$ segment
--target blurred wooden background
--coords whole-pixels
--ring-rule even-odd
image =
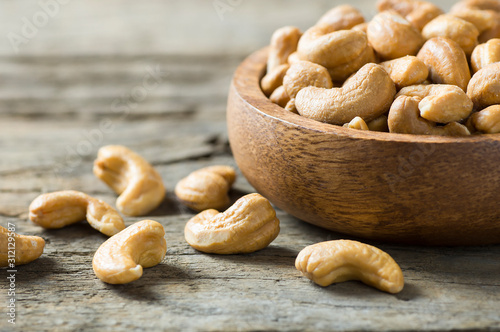
[[[345,331],[362,330],[500,330],[500,246],[466,248],[422,248],[370,242],[391,254],[401,266],[406,280],[405,290],[396,296],[385,294],[356,282],[348,282],[321,289],[302,277],[293,266],[296,254],[305,246],[316,242],[346,237],[304,223],[282,211],[277,211],[283,227],[280,235],[269,248],[250,255],[228,256],[204,255],[190,248],[183,239],[182,226],[194,213],[177,202],[172,192],[177,181],[195,169],[214,164],[234,165],[226,135],[225,112],[227,93],[233,71],[246,55],[266,45],[275,29],[285,25],[295,25],[305,30],[330,8],[343,2],[320,0],[214,0],[86,1],[66,0],[16,1],[0,0],[0,206],[0,224],[15,223],[18,233],[41,235],[47,242],[44,254],[39,260],[19,268],[17,276],[17,329],[25,331],[60,331],[151,329],[186,330],[341,330]],[[91,269],[92,255],[106,238],[83,223],[59,230],[43,230],[29,221],[27,210],[30,203],[39,193],[67,189],[81,190],[113,204],[117,197],[91,173],[92,163],[98,148],[106,144],[124,144],[137,151],[153,163],[162,175],[168,191],[167,200],[148,217],[159,221],[166,227],[168,251],[165,261],[157,267],[145,270],[144,277],[130,285],[112,286],[97,281]],[[234,200],[253,189],[240,174],[232,194]],[[374,1],[350,1],[369,18],[376,12]],[[12,330],[1,307],[0,331]],[[446,11],[454,1],[433,1]],[[8,301],[2,285],[1,303]],[[126,218],[127,225],[139,219]]]

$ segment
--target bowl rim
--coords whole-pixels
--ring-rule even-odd
[[[454,143],[458,144],[495,142],[500,141],[500,134],[483,134],[458,137],[431,135],[422,135],[404,134],[359,130],[344,127],[316,121],[288,111],[278,105],[273,103],[262,91],[260,85],[260,80],[264,75],[266,70],[269,45],[256,51],[251,54],[239,65],[234,74],[232,84],[240,98],[244,100],[257,112],[263,115],[296,127],[320,133],[335,135],[348,138],[368,140],[408,143]]]

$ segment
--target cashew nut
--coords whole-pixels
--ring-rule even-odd
[[[333,31],[342,30],[348,30],[352,28],[357,25],[365,22],[364,18],[361,12],[357,9],[350,5],[340,5],[333,8],[323,15],[318,21],[315,25],[328,25]]]
[[[98,278],[104,282],[112,284],[122,284],[131,282],[138,279],[142,276],[143,269],[157,265],[162,261],[166,254],[167,246],[164,237],[165,232],[163,226],[158,222],[151,220],[143,220],[128,227],[119,233],[111,237],[100,246],[94,255],[92,263],[94,272]]]
[[[394,59],[408,55],[415,55],[423,44],[424,40],[419,30],[413,26],[403,17],[394,11],[385,11],[376,15],[369,23],[367,29],[368,42],[381,57],[388,60]]]
[[[365,121],[362,118],[358,116],[355,117],[355,118],[350,121],[350,122],[343,125],[343,127],[360,130],[369,130],[369,128]]]
[[[328,67],[328,71],[332,79],[336,83],[343,83],[347,78],[358,70],[364,65],[368,63],[372,63],[376,62],[376,55],[373,49],[369,44],[366,47],[359,56],[348,63],[329,68]]]
[[[284,64],[276,67],[270,72],[263,77],[261,81],[261,85],[262,91],[267,95],[265,96],[270,96],[275,89],[282,85],[283,81],[283,77],[284,77],[287,71],[290,66],[289,64]]]
[[[45,242],[43,238],[36,236],[30,236],[17,234],[12,230],[0,226],[0,267],[13,267],[17,265],[27,264],[37,259],[42,255],[45,244]]]
[[[367,125],[370,131],[389,132],[388,123],[388,118],[386,115],[382,115],[377,118],[368,122]]]
[[[461,10],[477,9],[482,10],[490,10],[495,11],[500,13],[500,2],[497,0],[462,0],[452,6],[451,11],[453,12]]]
[[[457,136],[463,136],[470,135],[470,133],[466,127],[456,122],[449,123],[444,126],[437,126],[436,123],[427,120],[419,116],[419,104],[420,98],[401,95],[396,98],[391,107],[388,118],[388,126],[391,133],[426,135]]]
[[[462,120],[468,117],[472,111],[473,104],[466,94],[461,89],[454,85],[436,84],[428,85],[415,85],[403,88],[399,92],[396,97],[403,95],[413,97],[417,97],[421,99],[418,106],[421,116],[426,119],[434,122],[445,123]]]
[[[272,72],[274,68],[287,63],[289,55],[293,53],[297,50],[297,46],[298,42],[301,37],[301,32],[298,28],[291,26],[286,26],[276,30],[273,34],[271,38],[269,54],[267,62],[267,73]]]
[[[492,134],[500,133],[500,105],[494,105],[486,108],[478,112],[472,114],[470,118],[475,129],[485,133]]]
[[[119,211],[127,215],[133,216],[144,215],[158,207],[163,200],[165,195],[165,189],[160,175],[146,160],[131,150],[123,146],[117,145],[108,145],[99,149],[97,158],[94,163],[93,173],[115,191],[120,196],[117,198],[116,205]]]
[[[412,85],[419,84],[423,82],[427,79],[429,72],[425,63],[416,57],[414,56],[406,56],[400,58],[380,63],[380,64],[388,73],[390,77],[394,82],[398,90],[404,87]]]
[[[425,39],[430,39],[436,37],[446,37],[452,39],[460,46],[467,56],[470,56],[474,48],[478,43],[479,32],[475,25],[469,22],[450,14],[444,14],[435,18],[426,25],[422,31],[422,34]]]
[[[476,72],[471,79],[467,88],[467,94],[474,104],[474,108],[477,110],[491,105],[500,104],[500,62],[496,62],[485,67]]]
[[[284,86],[279,86],[279,87],[275,89],[271,95],[269,97],[270,101],[282,107],[285,107],[290,100],[290,98],[286,92]]]
[[[393,82],[387,73],[381,66],[371,63],[365,65],[355,74],[348,79],[341,88],[336,88],[328,89],[313,87],[307,87],[299,91],[295,99],[295,105],[300,115],[319,121],[333,124],[342,125],[349,122],[358,115],[366,121],[371,121],[386,112],[389,108],[393,100],[396,90]]]
[[[106,235],[111,236],[124,229],[125,225],[121,216],[113,208],[103,201],[92,197],[82,192],[68,190],[43,194],[34,199],[30,205],[29,210],[29,216],[31,221],[45,228],[53,229],[63,227],[86,219],[92,227]]]
[[[438,7],[430,2],[417,0],[379,0],[377,3],[377,8],[380,12],[388,10],[394,10],[404,17],[414,26],[419,30],[422,30],[425,25],[430,21],[444,12]]]
[[[474,73],[486,66],[496,62],[500,62],[500,38],[496,38],[492,39],[485,43],[477,46],[472,53],[471,58],[471,66]]]
[[[422,47],[417,55],[417,57],[427,65],[429,71],[431,82],[438,84],[449,84],[459,86],[464,92],[471,77],[467,60],[465,54],[458,44],[449,38],[443,37],[437,37],[428,40]]]
[[[274,210],[267,199],[258,194],[250,194],[241,198],[232,206],[229,209],[222,213],[212,209],[206,210],[197,215],[187,222],[184,232],[186,241],[194,248],[200,251],[208,253],[226,254],[249,253],[265,248],[279,235],[279,221]]]
[[[495,20],[496,16],[494,11],[488,10],[483,10],[470,8],[468,9],[459,9],[455,11],[451,12],[451,15],[462,19],[470,23],[474,24],[478,30],[480,34],[485,31],[494,27]]]
[[[293,99],[301,89],[310,86],[328,88],[332,88],[333,84],[327,69],[320,65],[307,61],[300,61],[292,65],[291,65],[283,79],[283,85],[288,96]]]
[[[385,292],[394,293],[400,292],[404,286],[404,278],[400,267],[389,254],[373,246],[355,241],[347,240],[336,240],[323,242],[308,246],[299,252],[295,262],[296,268],[305,276],[313,281],[317,284],[324,287],[334,283],[342,282],[352,280],[359,280],[366,284]]]
[[[219,209],[227,207],[231,201],[227,193],[236,179],[236,173],[233,167],[227,166],[219,165],[203,168],[193,172],[183,179],[179,181],[175,188],[175,192],[178,198],[187,206],[195,210],[200,211],[212,208]]]

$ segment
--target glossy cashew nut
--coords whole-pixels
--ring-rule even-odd
[[[13,268],[18,265],[26,264],[39,258],[43,253],[45,242],[43,238],[36,236],[21,235],[4,227],[0,226],[0,267],[8,267]]]

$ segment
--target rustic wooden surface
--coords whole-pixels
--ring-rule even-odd
[[[264,45],[274,28],[297,21],[304,28],[313,23],[322,12],[339,1],[242,1],[220,19],[211,1],[99,2],[95,1],[69,2],[15,54],[7,38],[0,41],[0,224],[14,223],[19,233],[43,236],[47,243],[44,254],[35,262],[18,268],[16,279],[17,314],[15,328],[7,322],[7,287],[1,287],[0,331],[156,330],[288,330],[305,331],[334,330],[425,331],[448,330],[500,330],[500,246],[460,247],[411,247],[369,241],[393,256],[401,266],[406,282],[404,290],[396,295],[386,294],[356,282],[347,282],[322,288],[301,277],[294,267],[295,256],[304,246],[321,241],[346,237],[305,223],[279,210],[282,227],[279,237],[266,249],[249,255],[222,256],[202,254],[189,247],[183,239],[183,225],[194,213],[177,202],[171,193],[177,181],[191,171],[207,165],[220,164],[235,165],[228,144],[225,117],[226,98],[231,75],[240,61],[250,52]],[[160,265],[146,270],[142,279],[128,285],[106,285],[95,278],[91,267],[92,254],[106,238],[84,222],[59,230],[43,230],[27,219],[27,206],[39,193],[65,189],[81,190],[113,204],[116,196],[92,174],[92,162],[99,147],[109,143],[126,145],[139,152],[157,166],[169,191],[165,202],[149,216],[165,226],[168,249],[166,258]],[[20,31],[23,17],[31,17],[41,9],[36,1],[1,1],[0,24],[3,32]],[[240,175],[231,194],[234,199],[254,190]],[[151,70],[157,71],[158,85],[145,87],[143,82]],[[367,15],[373,12],[373,2],[358,3]],[[140,219],[126,218],[127,226]],[[8,272],[2,269],[4,283]],[[262,15],[280,11],[281,15]]]

